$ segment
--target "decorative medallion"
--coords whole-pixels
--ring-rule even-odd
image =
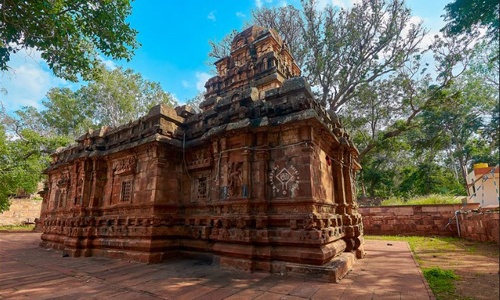
[[[281,168],[276,165],[271,171],[269,175],[269,180],[271,185],[273,189],[273,194],[276,196],[280,195],[293,197],[295,196],[295,192],[299,187],[299,180],[300,178],[298,170],[292,165],[289,168],[285,167]]]

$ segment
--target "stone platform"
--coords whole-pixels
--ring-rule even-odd
[[[61,252],[38,247],[40,233],[1,233],[0,238],[0,299],[144,299],[263,299],[267,300],[280,299],[406,299],[418,300],[423,299],[434,299],[418,267],[406,242],[366,241],[366,258],[357,262],[347,277],[337,284],[324,282],[310,277],[283,276],[261,272],[248,273],[221,269],[196,260],[172,260],[157,264],[148,264],[96,257],[78,258],[62,257]]]

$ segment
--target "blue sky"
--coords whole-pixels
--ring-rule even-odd
[[[133,10],[129,20],[132,27],[139,31],[137,38],[142,45],[130,62],[116,61],[105,58],[105,63],[110,67],[121,65],[139,72],[149,80],[160,82],[164,90],[170,92],[181,102],[194,96],[203,89],[204,82],[210,77],[210,67],[204,64],[209,50],[208,40],[221,38],[233,29],[242,29],[244,22],[251,20],[251,10],[259,6],[279,6],[287,4],[300,5],[300,0],[259,0],[231,1],[227,0],[215,1],[166,1],[138,0],[133,3]],[[31,105],[41,109],[41,103],[49,89],[53,87],[69,87],[76,90],[82,83],[76,84],[54,77],[38,53],[34,50],[18,53],[11,58],[11,71],[0,75],[0,87],[7,89],[7,94],[1,93],[0,100],[9,113],[27,105]],[[444,24],[441,17],[444,6],[452,0],[407,0],[407,4],[412,10],[415,22],[422,20],[430,32],[429,36],[433,36]],[[343,7],[350,7],[355,0],[319,0],[319,5],[331,4]]]

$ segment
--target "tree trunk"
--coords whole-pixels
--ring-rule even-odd
[[[470,198],[471,195],[468,184],[467,175],[467,170],[466,161],[464,161],[464,158],[461,149],[459,149],[459,156],[458,154],[460,166],[462,175],[464,179],[464,183],[467,193],[467,194]]]
[[[362,195],[365,199],[366,197],[366,190],[364,181],[364,177],[363,175],[364,173],[362,169],[360,172],[360,178],[362,193]]]

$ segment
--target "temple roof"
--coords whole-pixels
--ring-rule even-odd
[[[301,72],[298,66],[295,62],[286,44],[277,33],[274,29],[268,29],[254,25],[235,35],[232,42],[230,55],[215,62],[217,71],[217,75],[209,79],[205,85],[206,89],[205,98],[209,102],[212,97],[224,96],[236,90],[251,87],[256,87],[262,93],[273,88],[280,87],[285,80],[291,78],[299,76]],[[208,105],[202,105],[201,108],[206,109]]]

